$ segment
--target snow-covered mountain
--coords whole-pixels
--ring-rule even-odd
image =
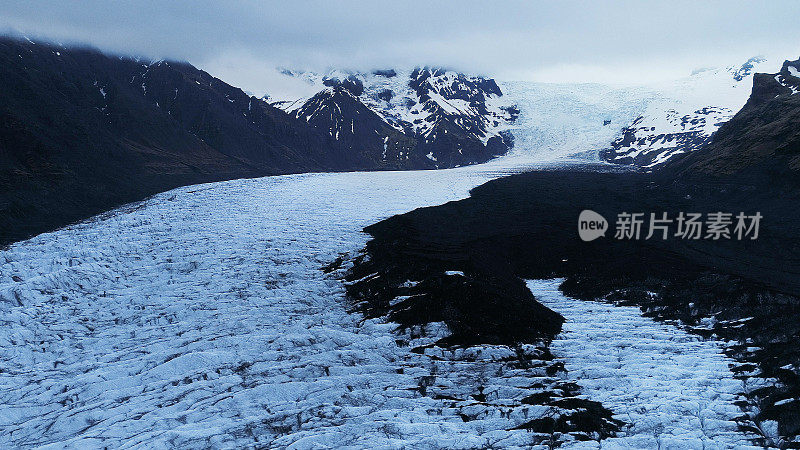
[[[399,169],[409,166],[423,168],[431,168],[431,160],[413,151],[416,146],[416,141],[388,124],[372,110],[360,101],[354,92],[358,92],[346,84],[338,84],[321,91],[308,100],[298,109],[292,112],[298,119],[307,123],[321,132],[327,134],[339,145],[347,149],[347,153],[369,161],[376,167]]]
[[[302,79],[319,90],[311,97],[277,100],[272,104],[325,131],[337,140],[351,140],[356,148],[374,148],[374,144],[362,141],[357,135],[381,137],[380,158],[389,165],[394,161],[415,160],[425,162],[431,168],[451,167],[481,162],[505,153],[512,147],[512,140],[508,130],[518,114],[518,108],[505,97],[494,80],[478,76],[471,76],[445,69],[425,67],[408,70],[377,70],[370,72],[352,72],[334,71],[324,74],[305,72],[282,71],[285,75]],[[368,124],[361,130],[356,130],[356,121],[365,119]],[[414,140],[410,147],[408,139]]]
[[[633,122],[623,128],[622,132],[601,154],[601,158],[609,162],[650,168],[665,162],[673,156],[693,151],[708,143],[718,128],[732,117],[746,102],[753,84],[753,73],[768,68],[769,64],[765,58],[753,57],[740,66],[698,70],[689,77],[669,83],[656,84],[651,87],[657,95]]]
[[[726,67],[699,69],[686,78],[673,81],[614,88],[597,84],[565,85],[499,80],[467,75],[453,71],[429,67],[410,70],[377,70],[370,72],[331,71],[325,74],[284,70],[284,74],[303,81],[317,94],[288,99],[271,99],[272,104],[322,129],[338,140],[352,140],[363,147],[368,145],[355,138],[354,119],[369,116],[368,135],[381,137],[380,157],[387,165],[392,161],[427,161],[431,168],[450,167],[484,161],[516,147],[528,146],[524,150],[546,154],[548,149],[540,148],[544,142],[553,145],[550,136],[537,136],[559,127],[558,121],[574,122],[587,119],[578,106],[569,117],[552,116],[552,102],[577,101],[576,105],[599,102],[608,104],[607,118],[597,117],[589,120],[601,120],[608,129],[608,141],[597,147],[575,139],[574,151],[594,159],[599,152],[599,158],[611,163],[649,168],[659,165],[676,155],[691,152],[708,143],[718,128],[732,117],[748,101],[755,71],[771,71],[773,63],[762,57],[752,57],[743,63]],[[377,122],[376,118],[398,132],[417,141],[412,147]],[[792,66],[779,74],[779,82],[790,83]],[[564,151],[569,146],[561,145],[559,150]]]

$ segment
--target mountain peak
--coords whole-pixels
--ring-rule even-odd
[[[384,125],[420,143],[420,147],[412,152],[421,152],[423,147],[428,148],[422,155],[434,154],[421,161],[428,163],[434,161],[436,167],[448,167],[485,161],[510,149],[512,140],[505,132],[516,118],[515,109],[506,104],[506,100],[499,100],[503,94],[494,79],[468,75],[439,67],[426,66],[412,69],[382,69],[369,72],[350,72],[335,70],[322,75],[308,72],[290,71],[292,77],[299,77],[318,87],[319,91],[308,99],[272,103],[325,131],[336,139],[349,139],[353,131],[342,124],[352,120],[349,116],[358,111],[363,115],[375,115],[384,124],[379,126],[375,122],[369,121],[376,135],[385,136]],[[340,98],[345,92],[353,98],[346,99]],[[447,141],[447,145],[433,145],[437,141],[441,143]],[[488,144],[494,138],[493,145]]]
[[[340,78],[336,76],[327,76],[323,77],[322,82],[324,86],[333,87],[340,87],[359,97],[364,91],[364,83],[356,76],[351,74],[344,78]]]

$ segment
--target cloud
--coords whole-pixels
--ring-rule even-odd
[[[430,64],[506,77],[522,77],[545,81],[624,81],[688,74],[694,68],[734,63],[756,54],[781,54],[787,58],[800,54],[800,30],[794,18],[800,17],[800,3],[791,1],[747,2],[730,1],[692,2],[682,0],[673,2],[556,2],[526,1],[490,2],[474,0],[450,1],[264,1],[139,1],[109,2],[104,0],[64,1],[6,1],[0,23],[2,28],[66,43],[88,43],[107,51],[155,58],[186,60],[252,92],[269,92],[268,82],[277,83],[272,69],[277,66],[319,70],[335,67],[353,69]]]

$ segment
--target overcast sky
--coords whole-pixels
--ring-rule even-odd
[[[732,65],[755,55],[794,59],[800,56],[800,1],[725,2],[666,1],[657,3],[634,1],[615,2],[457,1],[364,0],[360,1],[210,1],[4,0],[0,6],[0,30],[66,43],[86,43],[104,50],[152,58],[186,60],[237,86],[259,95],[280,89],[275,67],[323,70],[327,68],[366,69],[430,64],[509,79],[630,83],[645,80],[662,80],[689,74],[693,69]]]

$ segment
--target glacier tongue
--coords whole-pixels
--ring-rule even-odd
[[[0,342],[0,446],[69,445],[79,446],[239,446],[254,445],[307,447],[347,443],[485,446],[493,442],[521,445],[530,439],[524,430],[506,431],[522,419],[494,416],[466,422],[440,401],[413,393],[418,380],[431,365],[428,359],[396,344],[394,326],[348,313],[342,283],[321,270],[342,252],[360,250],[368,240],[360,228],[390,215],[465,197],[469,189],[501,173],[502,164],[441,171],[291,175],[182,187],[85,222],[13,245],[0,254],[0,315],[3,319]],[[480,376],[472,369],[460,372],[455,368],[441,377],[457,388],[461,377]],[[502,383],[486,373],[487,386]]]
[[[734,379],[728,367],[735,362],[723,354],[719,343],[703,340],[672,325],[659,323],[642,316],[639,308],[572,299],[563,295],[558,289],[561,280],[528,280],[528,286],[540,302],[567,318],[562,333],[551,345],[554,356],[564,359],[568,374],[578,379],[584,394],[615,412],[615,418],[625,421],[629,427],[626,432],[604,441],[603,448],[739,448],[752,446],[754,436],[738,432],[738,424],[732,419],[744,415],[734,401],[745,400],[739,394],[745,390],[747,381]]]
[[[522,154],[538,161],[552,161],[578,155],[590,160],[598,160],[598,154],[620,133],[620,129],[634,120],[657,95],[647,87],[624,87],[595,84],[566,84],[538,83],[523,81],[509,81],[499,83],[507,101],[518,105],[520,112],[517,119],[510,129],[514,137],[514,147],[511,154],[518,155]]]
[[[1,303],[0,446],[150,446],[267,446],[309,448],[316,446],[529,446],[532,434],[512,427],[548,412],[540,406],[502,409],[460,405],[416,393],[422,380],[434,375],[438,387],[470,399],[478,382],[499,399],[519,399],[521,387],[541,374],[523,370],[500,372],[501,365],[455,359],[438,363],[397,343],[393,325],[349,314],[342,284],[321,269],[342,252],[357,251],[367,242],[360,228],[394,213],[466,197],[469,189],[521,163],[506,157],[491,164],[439,171],[291,175],[183,187],[73,226],[17,244],[2,253]],[[569,377],[580,374],[590,399],[602,401],[634,424],[633,434],[619,442],[650,443],[652,427],[664,426],[664,436],[685,442],[747,442],[732,430],[736,386],[715,347],[640,317],[637,311],[602,305],[606,325],[627,336],[597,334],[582,313],[599,307],[590,302],[562,303],[553,287],[542,300],[583,328],[567,330],[567,339],[553,344],[571,362]],[[637,345],[638,362],[652,363],[655,386],[638,379],[588,376],[608,363],[595,355],[597,348],[572,346],[578,333],[621,355],[625,345]],[[489,363],[505,356],[507,349],[487,347],[483,356]],[[640,344],[628,339],[626,325],[635,325],[644,339]],[[476,415],[474,420],[464,420],[464,410]],[[642,353],[664,360],[640,360]],[[692,427],[699,424],[707,427],[704,435]],[[437,336],[436,328],[428,330],[430,340]]]

